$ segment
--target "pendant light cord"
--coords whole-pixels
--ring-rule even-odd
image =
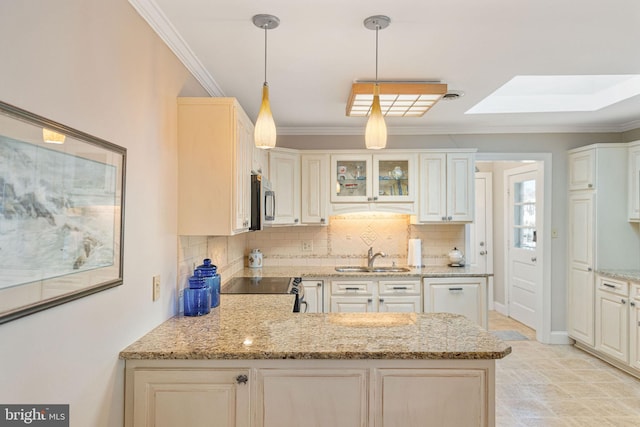
[[[265,51],[264,70],[264,83],[266,86],[267,82],[267,43],[268,23],[265,23],[264,27],[265,35]]]
[[[375,65],[375,81],[377,85],[378,79],[378,34],[380,26],[377,23],[376,28],[376,46]]]

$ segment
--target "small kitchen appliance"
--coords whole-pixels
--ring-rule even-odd
[[[454,247],[454,249],[449,252],[448,255],[450,263],[449,266],[454,267],[460,267],[464,266],[465,260],[464,255],[461,251],[456,248],[458,247]]]

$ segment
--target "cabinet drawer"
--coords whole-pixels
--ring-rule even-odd
[[[373,281],[365,281],[367,280],[359,281],[354,280],[352,281],[331,281],[331,293],[334,295],[373,295],[374,285]]]
[[[420,280],[413,281],[391,280],[380,280],[378,286],[380,296],[381,295],[420,295]]]
[[[623,281],[616,280],[604,277],[598,277],[597,289],[604,291],[609,292],[625,297],[629,296],[629,292],[628,283]]]

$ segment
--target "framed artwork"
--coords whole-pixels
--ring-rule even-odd
[[[123,238],[126,149],[116,145],[0,101],[0,324],[122,284],[123,278]]]

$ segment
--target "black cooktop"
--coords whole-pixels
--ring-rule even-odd
[[[221,290],[221,294],[284,294],[288,293],[290,278],[286,277],[237,277],[231,279],[228,283],[223,286]]]

